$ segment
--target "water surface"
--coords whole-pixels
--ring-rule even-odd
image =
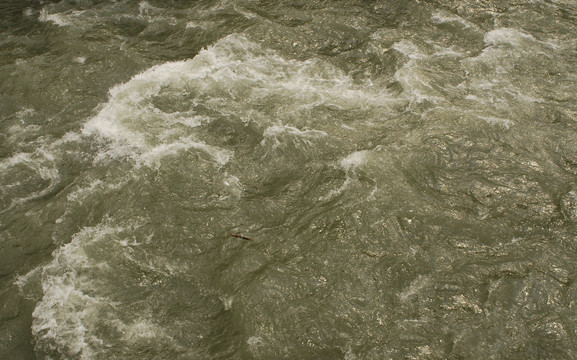
[[[354,1],[35,1],[4,1],[0,12],[0,359],[573,359],[577,357],[577,254],[577,4],[570,0],[517,2],[504,0]]]

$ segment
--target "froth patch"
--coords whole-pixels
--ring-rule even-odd
[[[93,350],[103,345],[103,341],[88,329],[103,315],[101,311],[112,305],[108,299],[94,293],[96,278],[92,277],[93,273],[101,271],[104,267],[94,263],[87,254],[85,246],[91,243],[100,241],[119,232],[123,229],[107,225],[103,225],[92,228],[87,228],[76,235],[70,243],[63,246],[56,251],[54,259],[51,263],[43,268],[42,279],[43,297],[34,310],[32,332],[36,339],[37,345],[45,352],[56,352],[62,356],[71,357],[79,356],[89,358],[93,355]]]
[[[354,152],[343,158],[338,162],[339,166],[343,168],[346,172],[346,177],[344,181],[339,188],[331,190],[325,195],[320,197],[318,201],[326,201],[331,200],[345,192],[356,178],[355,170],[364,163],[366,162],[369,151],[367,150],[360,151]]]
[[[492,125],[499,125],[504,127],[508,129],[515,123],[509,119],[505,119],[496,117],[479,116],[479,118],[483,120]]]
[[[419,103],[427,100],[435,103],[444,101],[442,94],[438,89],[440,87],[430,75],[426,62],[434,56],[445,56],[448,54],[442,52],[451,50],[443,49],[435,54],[432,54],[409,40],[401,40],[391,47],[408,58],[408,61],[394,73],[395,80],[402,86],[404,93],[410,101]]]
[[[300,61],[281,57],[274,51],[265,49],[241,35],[230,35],[220,40],[212,46],[203,50],[193,59],[157,65],[110,90],[109,99],[97,115],[87,121],[81,133],[102,140],[103,147],[97,159],[103,161],[109,158],[134,160],[137,164],[158,166],[163,157],[193,150],[209,154],[216,166],[223,166],[233,157],[233,151],[216,140],[221,134],[207,134],[209,125],[216,120],[230,122],[255,123],[265,129],[264,137],[275,141],[283,135],[306,142],[329,134],[321,127],[315,126],[316,118],[310,114],[327,108],[348,111],[378,111],[383,115],[399,100],[389,96],[387,90],[369,83],[356,81],[335,67],[317,60]],[[301,123],[298,127],[292,125],[296,119]],[[334,126],[331,121],[325,126]]]
[[[526,43],[532,43],[536,42],[536,39],[530,35],[522,32],[518,30],[509,28],[498,28],[487,33],[484,38],[485,44],[489,46],[494,46],[507,45],[519,48]]]
[[[164,338],[170,341],[171,340],[170,336],[166,334],[163,328],[147,319],[140,319],[130,324],[119,323],[118,326],[122,334],[122,341],[133,346],[137,346],[142,342],[148,343],[151,341],[158,343]]]
[[[274,125],[266,129],[264,133],[264,138],[260,144],[264,146],[268,143],[272,144],[272,148],[274,149],[278,147],[283,143],[289,142],[298,146],[302,144],[307,145],[311,145],[313,139],[316,139],[324,137],[328,135],[326,132],[312,129],[299,130],[298,128],[286,125]]]
[[[434,13],[431,17],[432,23],[437,25],[440,24],[452,23],[456,23],[460,25],[465,28],[473,28],[477,29],[476,25],[456,15],[440,11]]]
[[[50,14],[44,9],[42,9],[39,16],[38,20],[42,22],[51,22],[56,25],[61,26],[61,27],[70,25],[70,24],[62,15],[58,14]]]
[[[364,150],[362,151],[358,151],[351,154],[344,158],[340,161],[340,164],[345,170],[350,171],[355,169],[359,166],[365,161],[367,157],[368,151]]]
[[[45,6],[39,13],[38,21],[43,22],[49,22],[60,27],[64,27],[68,26],[82,23],[81,20],[74,18],[78,17],[84,13],[84,11],[69,11],[65,13],[51,13]]]
[[[42,269],[41,279],[43,296],[34,310],[32,330],[38,349],[47,354],[54,354],[67,358],[90,358],[101,357],[111,342],[115,342],[114,333],[119,336],[121,342],[128,344],[163,337],[163,330],[146,319],[146,314],[137,314],[129,319],[124,319],[122,310],[117,307],[124,305],[118,302],[118,290],[112,290],[123,285],[119,272],[126,268],[136,255],[137,242],[133,234],[138,225],[137,221],[130,221],[120,226],[113,224],[111,219],[106,218],[104,222],[94,227],[85,228],[74,236],[71,242],[61,247],[55,252],[53,261]]]
[[[176,155],[182,152],[192,149],[198,150],[210,156],[210,157],[218,166],[222,167],[232,158],[234,153],[231,151],[214,146],[208,145],[203,142],[194,141],[193,139],[185,139],[185,141],[176,143],[164,144],[157,146],[142,154],[137,162],[137,165],[144,165],[150,167],[158,168],[161,164],[163,158],[170,155]]]

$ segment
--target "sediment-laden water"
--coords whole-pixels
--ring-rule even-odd
[[[577,3],[569,0],[287,1],[99,1],[95,0],[7,1],[0,8],[0,359],[573,359],[577,358],[577,96]]]

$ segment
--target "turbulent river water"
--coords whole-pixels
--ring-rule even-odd
[[[378,1],[256,0],[222,1],[134,0],[3,0],[0,9],[0,359],[577,359],[577,127],[577,3],[572,0],[384,0]]]

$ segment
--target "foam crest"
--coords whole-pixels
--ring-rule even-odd
[[[485,116],[479,116],[479,118],[485,121],[490,124],[493,124],[502,126],[508,129],[514,124],[514,122],[508,119],[498,118],[499,117]]]
[[[175,62],[156,66],[145,72],[137,75],[128,83],[117,86],[110,91],[110,100],[97,115],[87,122],[82,131],[85,136],[95,135],[109,142],[109,147],[98,155],[97,159],[102,160],[109,158],[131,158],[139,164],[150,166],[158,166],[160,161],[163,157],[194,149],[205,152],[214,158],[215,162],[222,167],[231,157],[232,152],[208,145],[201,141],[196,140],[190,130],[211,120],[193,113],[178,112],[165,113],[152,105],[153,97],[158,95],[163,88],[177,89],[181,91],[190,79],[190,69],[185,62]]]
[[[435,24],[457,23],[458,24],[465,28],[473,28],[477,29],[476,25],[456,15],[440,11],[436,11],[431,17],[431,21]]]
[[[163,281],[177,277],[190,270],[186,264],[179,264],[163,256],[153,256],[146,245],[151,243],[153,233],[147,230],[143,232],[143,225],[150,219],[138,217],[128,220],[106,216],[100,224],[92,227],[86,227],[72,237],[71,242],[62,246],[53,253],[53,261],[41,268],[41,285],[43,294],[33,313],[32,333],[35,339],[37,350],[57,358],[121,358],[138,349],[147,348],[151,340],[162,344],[164,350],[170,349],[183,350],[174,337],[174,331],[164,323],[159,323],[158,318],[151,313],[152,305],[146,302],[135,301],[134,295],[150,296],[150,290],[162,285]],[[20,279],[18,285],[24,289],[31,278],[37,277],[36,272]]]
[[[64,13],[50,13],[49,6],[42,8],[39,14],[38,21],[43,22],[49,22],[60,27],[64,27],[74,25],[83,25],[83,21],[79,17],[83,15],[84,11],[68,11]]]
[[[239,199],[241,196],[243,192],[243,187],[241,182],[239,178],[233,175],[226,173],[225,172],[223,180],[223,184],[227,187],[229,191],[235,198]],[[227,198],[227,195],[226,197],[221,197],[221,201]]]
[[[529,45],[537,41],[535,38],[528,34],[522,32],[516,29],[506,28],[500,28],[487,32],[484,38],[486,46],[495,46],[508,45],[517,48],[522,49],[524,45]]]
[[[283,58],[273,51],[263,49],[257,44],[239,35],[233,35],[222,40],[213,47],[199,54],[194,60],[205,64],[201,76],[209,76],[221,84],[230,84],[229,90],[235,102],[243,98],[253,103],[261,102],[269,98],[271,93],[288,96],[291,104],[299,103],[298,107],[315,106],[319,104],[332,105],[344,108],[349,108],[355,106],[388,106],[392,100],[388,94],[381,89],[373,86],[368,82],[355,85],[351,78],[338,69],[316,60],[299,61]],[[245,107],[240,111],[246,111],[250,107]],[[246,88],[250,83],[251,89]]]
[[[65,17],[60,14],[49,14],[47,10],[43,8],[40,12],[38,20],[42,22],[51,22],[56,25],[62,27],[70,25],[69,21],[66,20]]]
[[[280,146],[283,142],[288,141],[299,146],[297,144],[312,145],[312,140],[327,136],[329,135],[326,132],[312,129],[300,130],[298,128],[286,125],[275,125],[267,128],[264,133],[264,138],[260,144],[264,146],[268,143],[272,143],[272,148],[274,149]]]
[[[152,342],[156,344],[166,342],[172,343],[174,341],[166,332],[163,328],[149,319],[141,318],[131,323],[125,324],[118,320],[115,324],[122,335],[121,339],[122,343],[135,347]]]
[[[106,218],[102,223],[94,227],[86,227],[73,236],[72,241],[55,251],[53,261],[42,269],[42,285],[43,297],[34,310],[32,331],[38,347],[47,353],[55,353],[65,357],[92,358],[101,352],[112,339],[99,331],[103,326],[108,328],[108,332],[123,334],[121,341],[130,344],[136,341],[162,336],[162,329],[146,320],[146,315],[130,321],[122,320],[119,314],[116,291],[111,290],[123,284],[118,282],[120,265],[137,261],[135,250],[139,243],[133,234],[139,223],[138,219],[116,225],[111,218]],[[147,272],[161,272],[151,264]]]
[[[474,101],[482,108],[476,109],[472,113],[481,114],[479,118],[491,124],[496,124],[508,129],[513,123],[510,119],[516,119],[536,104],[544,104],[553,89],[554,84],[548,81],[536,81],[536,77],[526,75],[532,72],[538,72],[548,68],[556,68],[561,65],[553,59],[555,47],[517,29],[507,28],[499,28],[485,33],[484,41],[486,46],[479,55],[463,60],[462,65],[467,74],[467,80],[458,86],[467,92],[466,99]]]
[[[402,40],[396,43],[391,47],[411,59],[423,59],[427,57],[425,53],[416,45],[410,41],[406,40]]]
[[[347,157],[343,158],[340,162],[341,168],[342,166],[345,170],[350,171],[355,169],[361,165],[366,159],[368,154],[368,150],[364,150],[362,151],[358,151],[348,155]]]
[[[143,154],[142,161],[137,162],[137,164],[143,164],[149,167],[158,168],[161,164],[163,158],[170,155],[175,155],[188,150],[193,149],[201,151],[209,155],[219,166],[223,166],[232,158],[234,153],[231,151],[214,146],[208,145],[203,142],[194,141],[193,139],[185,139],[188,141],[160,145],[153,148],[149,151]]]
[[[53,261],[43,268],[42,281],[43,298],[34,309],[32,331],[39,346],[49,348],[44,350],[54,351],[64,356],[90,358],[93,354],[93,350],[102,346],[103,341],[89,330],[90,326],[100,315],[100,310],[112,305],[108,299],[94,293],[95,279],[90,274],[103,268],[102,264],[95,264],[86,253],[86,245],[101,241],[122,231],[124,229],[105,224],[96,227],[84,229],[74,237],[70,243],[63,246],[55,252]]]
[[[424,101],[439,102],[444,100],[444,98],[435,87],[434,80],[429,77],[427,68],[426,61],[435,56],[446,56],[447,54],[441,51],[436,54],[430,54],[412,42],[407,40],[402,40],[396,43],[391,47],[407,57],[408,61],[394,73],[394,78],[402,87],[405,95],[410,102],[415,102],[419,103]],[[453,55],[454,51],[449,53]]]
[[[296,118],[302,118],[299,114],[321,108],[331,107],[342,110],[375,109],[387,110],[395,100],[384,89],[372,85],[370,81],[356,83],[339,69],[316,60],[300,61],[283,58],[273,51],[265,49],[241,35],[231,35],[220,40],[212,46],[203,50],[193,59],[157,65],[110,90],[108,102],[102,106],[100,112],[86,123],[82,132],[86,136],[93,136],[107,143],[97,158],[101,161],[111,158],[119,159],[126,158],[147,166],[158,166],[162,158],[193,150],[209,154],[216,166],[224,166],[233,156],[233,152],[216,145],[200,131],[213,121],[225,117],[232,121],[255,122],[266,127],[265,138],[275,138],[282,133],[307,140],[328,134],[319,130],[301,130],[289,124]]]
[[[346,171],[346,177],[344,181],[339,188],[331,190],[325,195],[319,198],[319,201],[326,201],[331,200],[336,197],[340,195],[347,190],[352,183],[356,176],[355,171],[358,167],[362,165],[367,159],[369,152],[368,150],[363,150],[354,152],[343,158],[339,161],[339,165]]]

